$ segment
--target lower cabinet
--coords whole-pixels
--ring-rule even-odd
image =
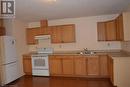
[[[62,73],[62,61],[60,56],[50,56],[49,58],[50,62],[49,60],[50,73],[52,75],[61,75]]]
[[[23,68],[25,75],[32,75],[32,67],[31,56],[29,55],[23,55]]]
[[[99,74],[100,69],[99,71],[100,67],[99,69],[99,57],[97,56],[90,56],[86,59],[88,59],[87,64],[88,68],[87,66],[87,73],[88,71],[87,75],[96,76],[94,75],[98,76]]]
[[[106,55],[102,56],[88,56],[78,55],[80,56],[76,55],[78,56],[73,55],[75,56],[67,55],[68,56],[64,55],[51,55],[53,56],[49,56],[50,74],[52,76],[63,76],[78,77],[86,76],[87,77],[107,77],[109,76],[108,57]]]
[[[74,62],[75,70],[74,68],[75,72],[74,74],[80,76],[86,76],[87,74],[87,63],[86,65],[87,61],[87,57],[83,56],[74,56]]]
[[[62,65],[63,74],[66,75],[73,75],[74,73],[74,65],[73,56],[63,56],[62,61],[62,63],[63,67]]]

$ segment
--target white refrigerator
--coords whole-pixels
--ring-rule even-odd
[[[19,75],[18,77],[18,66],[17,62],[18,64],[16,53],[15,43],[15,39],[13,37],[9,36],[0,36],[0,86],[6,85],[7,84],[17,79],[18,79]]]

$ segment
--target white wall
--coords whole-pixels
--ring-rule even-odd
[[[4,24],[5,22],[6,31],[7,35],[12,36],[16,39],[16,46],[18,59],[19,65],[19,75],[22,76],[23,75],[23,71],[22,56],[23,54],[28,53],[28,46],[26,44],[25,30],[27,26],[27,24],[28,23],[17,20],[10,20],[9,19],[5,20]]]
[[[117,18],[117,14],[112,14],[114,15],[109,15],[95,16],[89,17],[73,18],[63,19],[53,20],[49,20],[49,26],[56,25],[71,24],[75,24],[76,26],[76,43],[72,43],[60,44],[51,44],[51,47],[53,47],[55,51],[61,51],[76,50],[80,50],[87,47],[88,49],[93,50],[106,50],[117,49],[121,49],[121,44],[120,42],[98,42],[97,39],[97,22],[111,20],[111,19],[115,19],[116,16]],[[32,50],[36,50],[37,47],[43,47],[48,43],[44,43],[44,41],[40,41],[40,44],[38,45],[33,45],[29,46],[29,50],[32,51]],[[39,22],[32,22],[34,23],[29,23],[28,27],[34,27],[36,26],[37,28]],[[107,44],[109,43],[109,45]]]

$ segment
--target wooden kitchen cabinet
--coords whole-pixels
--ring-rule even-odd
[[[109,56],[108,55],[109,59],[108,62],[109,60],[108,64],[109,62],[109,76],[112,83],[114,82],[113,79],[113,72],[114,74],[113,69],[113,59]]]
[[[119,41],[123,41],[124,40],[124,36],[123,25],[123,15],[122,14],[120,15],[115,19],[116,21],[117,32],[116,36],[117,34],[117,40]]]
[[[4,27],[4,24],[3,19],[0,19],[0,27]]]
[[[123,20],[123,25],[124,37],[124,41],[130,41],[130,12],[123,12],[121,17],[120,15],[121,18],[122,16],[121,20]],[[122,28],[122,25],[121,26]]]
[[[75,42],[75,25],[74,24],[71,24],[67,25],[63,25],[55,26],[51,26],[52,32],[51,34],[52,38],[52,43],[70,43]]]
[[[2,36],[6,35],[6,32],[4,27],[0,27],[0,36]]]
[[[120,16],[119,16],[115,19],[110,21],[100,22],[97,23],[97,29],[98,37],[98,41],[123,41],[124,39],[124,35],[123,22],[123,18],[121,14]]]
[[[99,76],[100,70],[99,57],[97,56],[91,56],[87,57],[87,75],[92,76]]]
[[[74,56],[74,71],[75,73],[73,74],[80,76],[86,76],[87,74],[87,57],[83,56]]]
[[[6,34],[6,33],[4,25],[3,19],[0,19],[0,36],[2,36]]]
[[[27,44],[30,45],[37,44],[38,42],[35,38],[35,36],[39,35],[40,29],[41,28],[28,28],[30,29],[26,29],[26,34]]]
[[[51,76],[62,76],[77,77],[94,77],[109,78],[110,74],[109,71],[110,73],[109,67],[110,69],[109,64],[110,66],[109,61],[109,60],[107,55],[88,56],[78,55],[74,56],[76,55],[51,55],[53,56],[49,56],[49,63],[50,67],[48,68],[50,68],[50,72]]]
[[[99,55],[100,67],[100,76],[104,76],[108,77],[109,75],[109,66],[108,63],[109,65],[108,60],[109,59],[107,55]]]
[[[62,58],[62,62],[63,68],[62,66],[63,71],[63,75],[73,75],[74,73],[74,65],[73,56],[65,56]]]
[[[74,24],[70,24],[72,25],[63,25],[62,28],[62,32],[61,30],[62,34],[62,43],[75,42],[75,28]]]
[[[50,73],[50,75],[62,75],[63,74],[62,71],[62,60],[60,56],[49,56],[49,65],[50,69],[49,67]]]
[[[98,35],[98,41],[105,41],[106,39],[106,28],[105,30],[106,27],[105,22],[98,22],[97,27],[98,31],[97,29]]]
[[[29,55],[23,55],[23,68],[25,75],[32,75],[32,65],[31,56]]]
[[[116,41],[117,40],[116,37],[117,32],[116,29],[116,21],[114,20],[110,21],[104,22],[98,22],[97,25],[98,39],[98,41]]]
[[[62,38],[61,27],[59,26],[52,26],[51,29],[52,33],[51,34],[51,42],[54,43],[61,43],[62,42]]]
[[[117,35],[116,30],[116,22],[117,21],[114,20],[106,22],[106,40],[109,41],[116,41],[116,33]]]

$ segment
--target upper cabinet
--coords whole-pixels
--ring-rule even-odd
[[[0,19],[0,27],[3,27],[4,26],[3,21],[3,19]]]
[[[48,26],[47,21],[43,20],[41,22],[41,26],[38,28],[28,28],[26,32],[27,36],[26,34],[27,38],[27,44],[31,45],[39,43],[37,42],[39,41],[35,40],[35,36],[42,35],[51,35],[51,42],[54,43],[70,43],[75,42],[75,26],[74,24],[62,25],[52,26]]]
[[[122,22],[122,26],[121,27],[123,26],[124,32],[124,39],[125,41],[129,41],[130,39],[130,12],[127,12],[123,13],[121,17],[123,17],[120,19],[124,21],[123,22],[121,21]]]
[[[109,41],[113,41],[117,40],[116,37],[117,39],[116,34],[116,21],[114,20],[112,21],[110,21],[106,22],[106,40]]]
[[[51,27],[52,31],[51,35],[52,37],[52,43],[70,43],[75,42],[75,25],[73,24],[69,24],[71,25],[67,25],[53,26]]]
[[[26,29],[26,36],[27,44],[31,45],[36,44],[39,42],[35,39],[35,36],[39,35],[40,31],[40,28],[28,28],[30,29]]]
[[[116,21],[114,20],[112,21],[102,22],[98,22],[97,26],[98,28],[97,27],[98,31],[97,29],[98,33],[98,41],[116,41],[117,40],[116,35],[117,31],[116,33]]]
[[[129,41],[130,39],[130,33],[129,35],[130,29],[129,30],[130,26],[130,23],[129,25],[130,21],[130,12],[127,12],[123,13],[120,15],[115,19],[110,21],[100,22],[97,23],[98,38],[98,41]]]
[[[3,22],[3,19],[0,19],[0,36],[2,36],[6,34]]]

